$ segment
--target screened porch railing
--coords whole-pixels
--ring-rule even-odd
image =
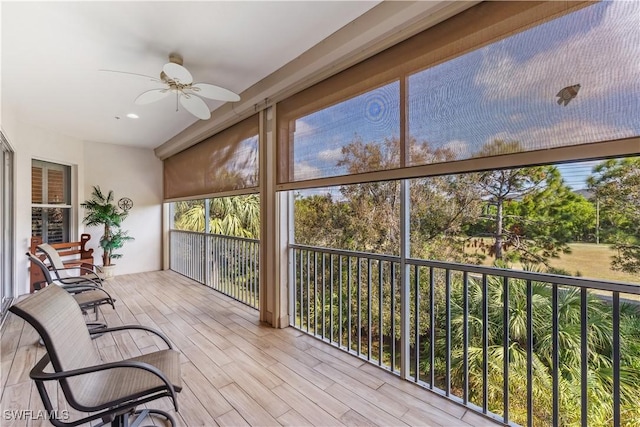
[[[504,424],[538,425],[591,424],[592,412],[606,410],[613,425],[625,425],[625,405],[638,404],[624,378],[640,356],[620,353],[635,347],[621,342],[621,314],[639,316],[640,286],[524,271],[414,259],[405,260],[405,275],[399,257],[291,244],[293,288],[291,293],[292,325],[301,330]],[[595,409],[593,400],[597,393],[590,381],[609,362],[611,383],[604,385],[607,402]],[[576,371],[567,370],[566,358],[575,358]],[[566,394],[569,387],[574,387],[573,395]],[[606,336],[593,336],[604,332]]]
[[[216,290],[254,308],[259,309],[259,240],[205,233],[201,233],[177,230],[170,230],[170,269]]]

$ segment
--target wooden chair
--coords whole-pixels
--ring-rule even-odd
[[[176,411],[178,410],[177,394],[181,389],[181,379],[179,353],[173,350],[169,341],[164,335],[144,326],[125,326],[103,329],[99,333],[136,329],[152,332],[161,338],[170,348],[117,362],[103,363],[90,337],[92,333],[86,328],[81,311],[73,297],[59,286],[48,286],[12,306],[10,311],[28,322],[41,336],[47,352],[30,372],[30,378],[34,380],[46,410],[50,414],[57,415],[45,385],[49,380],[59,382],[63,397],[71,407],[79,411],[89,413],[86,417],[76,420],[63,420],[54,416],[50,420],[54,426],[75,426],[99,419],[114,426],[129,426],[129,416],[136,417],[130,427],[137,426],[148,413],[162,415],[175,427],[175,422],[168,412],[152,409],[136,411],[137,406],[165,397],[170,398]]]

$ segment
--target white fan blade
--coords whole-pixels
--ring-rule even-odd
[[[140,105],[148,104],[154,102],[158,101],[164,98],[169,95],[170,91],[167,89],[154,89],[144,92],[135,99],[134,103]]]
[[[191,94],[187,94],[183,93],[180,97],[180,102],[183,107],[189,112],[195,116],[203,120],[208,120],[211,116],[209,108],[205,102],[200,98],[196,96]]]
[[[163,65],[163,72],[171,79],[183,84],[189,84],[193,82],[193,78],[190,72],[184,67],[180,65],[175,63],[170,62]]]
[[[104,69],[100,69],[97,71],[125,74],[143,77],[155,82],[162,82],[160,79],[150,76],[137,73],[126,72],[124,71],[110,70]]]
[[[196,83],[191,86],[191,90],[192,90],[198,95],[210,99],[231,102],[236,102],[240,100],[240,96],[233,92],[227,89],[221,87],[206,83]]]

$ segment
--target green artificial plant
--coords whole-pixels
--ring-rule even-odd
[[[119,208],[114,202],[113,190],[110,190],[105,197],[99,186],[94,186],[90,199],[80,204],[81,207],[85,209],[85,216],[82,222],[88,226],[104,226],[104,233],[99,242],[100,245],[103,250],[103,266],[112,266],[112,259],[122,258],[122,254],[115,253],[114,251],[121,248],[126,241],[134,240],[134,238],[127,235],[128,232],[120,228],[122,222],[128,216],[128,212]]]

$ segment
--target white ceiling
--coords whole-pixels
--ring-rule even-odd
[[[227,2],[2,2],[1,98],[3,115],[7,112],[24,123],[82,140],[152,148],[157,147],[195,122],[196,118],[182,109],[175,111],[175,99],[171,97],[150,105],[138,106],[132,101],[143,91],[159,87],[155,83],[139,77],[98,71],[108,69],[158,76],[170,52],[179,52],[184,58],[184,66],[192,72],[195,81],[212,83],[240,93],[298,56],[378,3],[374,1],[302,1],[298,2],[264,1],[248,2],[231,1]],[[218,101],[206,101],[212,110],[220,106]],[[127,113],[138,113],[139,119],[127,119]]]

